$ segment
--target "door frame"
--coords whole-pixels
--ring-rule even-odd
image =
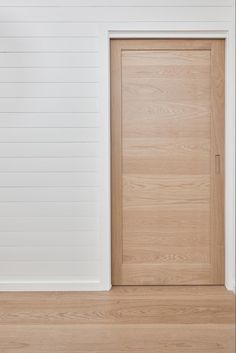
[[[234,27],[231,23],[214,22],[170,23],[166,22],[160,23],[148,23],[131,24],[119,24],[107,23],[99,27],[99,36],[100,82],[99,92],[100,98],[100,129],[101,181],[100,234],[101,276],[100,280],[101,286],[104,290],[108,290],[112,287],[111,280],[111,170],[111,165],[110,161],[111,155],[110,134],[110,40],[113,38],[157,38],[172,38],[202,39],[206,38],[225,39],[225,151],[225,285],[228,290],[235,291],[235,192],[234,194],[235,186],[234,182],[235,178],[235,140],[234,136],[235,118],[235,83],[232,78],[235,74],[234,60],[235,56]]]

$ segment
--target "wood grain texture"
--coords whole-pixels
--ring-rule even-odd
[[[152,286],[138,286],[126,287],[114,286],[110,292],[58,292],[42,293],[38,292],[32,293],[28,292],[22,293],[5,292],[0,293],[0,304],[1,308],[0,325],[11,325],[20,324],[24,325],[41,324],[113,324],[225,324],[234,324],[234,295],[227,291],[223,286],[203,287],[191,286],[187,288],[184,286],[170,286],[166,287]]]
[[[0,347],[4,353],[11,353],[15,352],[22,353],[46,353],[50,352],[59,353],[128,353],[132,352],[149,353],[193,353],[197,352],[208,353],[234,353],[234,327],[227,325],[188,325],[181,325],[177,328],[173,325],[162,326],[158,325],[148,326],[150,325],[116,325],[112,326],[108,325],[59,325],[47,325],[16,325],[8,327],[0,326],[2,337]]]
[[[136,352],[147,353],[160,353],[196,353],[200,352],[211,353],[233,353],[235,348],[234,341],[234,296],[222,286],[217,287],[213,286],[205,287],[194,286],[182,287],[124,286],[120,287],[113,287],[110,292],[69,292],[32,293],[28,292],[20,293],[6,292],[0,293],[0,351],[6,353],[30,353],[47,352],[64,353],[68,352],[99,353],[103,352],[116,353]]]
[[[224,284],[224,167],[224,40],[126,40],[111,40],[111,83],[112,167],[112,283],[118,285],[143,284],[147,285],[164,284]]]

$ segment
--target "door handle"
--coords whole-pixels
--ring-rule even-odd
[[[220,174],[221,170],[221,164],[220,155],[218,154],[216,155],[215,156],[215,172],[216,174]]]

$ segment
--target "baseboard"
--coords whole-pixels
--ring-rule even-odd
[[[13,291],[71,291],[107,291],[111,290],[112,286],[111,284],[105,284],[98,281],[92,282],[0,282],[0,292]],[[236,293],[235,281],[233,281],[225,285],[226,289],[235,293]]]
[[[226,289],[235,293],[236,295],[236,287],[235,280],[231,280],[233,281],[228,281],[230,282],[225,284]]]
[[[105,285],[99,281],[92,282],[0,282],[0,291],[105,291],[110,289],[110,287]]]

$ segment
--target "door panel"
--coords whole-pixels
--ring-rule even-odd
[[[223,284],[224,280],[224,115],[224,40],[146,40],[116,40],[111,40],[111,104],[112,188],[112,283],[119,285]]]

